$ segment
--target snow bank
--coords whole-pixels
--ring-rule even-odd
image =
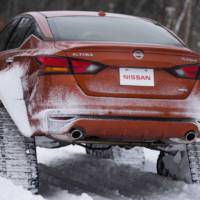
[[[6,179],[2,178],[0,178],[0,200],[49,200],[45,198],[44,198],[40,195],[34,195],[30,192],[25,190],[21,187],[20,186],[16,186],[10,181]],[[90,196],[85,193],[79,196],[67,193],[69,192],[65,190],[61,190],[57,189],[54,194],[50,199],[51,200],[93,200]]]
[[[0,100],[1,100],[12,118],[22,134],[25,136],[29,137],[33,134],[32,133],[31,127],[29,122],[28,117],[27,111],[24,99],[24,94],[25,80],[23,80],[25,73],[26,69],[25,66],[17,66],[17,63],[13,68],[7,69],[4,70],[0,72],[0,78],[1,82],[0,87]]]
[[[79,196],[71,194],[67,191],[65,190],[63,190],[56,188],[55,187],[54,192],[53,196],[52,196],[47,199],[52,200],[93,200],[93,198],[88,195],[89,194],[83,193]]]
[[[79,194],[79,198],[83,198],[83,193],[85,193],[94,200],[132,200],[130,199],[139,200],[143,199],[154,200],[169,200],[173,199],[180,200],[200,200],[200,189],[199,185],[188,185],[183,182],[174,181],[170,178],[166,178],[156,175],[156,162],[159,152],[145,149],[145,153],[146,161],[144,171],[139,170],[135,168],[134,157],[131,164],[130,161],[126,164],[116,163],[116,161],[99,159],[95,159],[85,155],[85,149],[75,146],[69,146],[63,148],[47,150],[48,149],[38,148],[38,152],[40,165],[40,170],[42,174],[42,179],[43,187],[46,185],[51,188],[46,188],[42,194],[46,198],[50,200],[54,200],[66,197],[69,198],[69,194],[66,190],[70,192],[70,195],[75,195]],[[58,190],[54,190],[52,196],[52,187],[60,188]]]
[[[15,186],[12,182],[6,179],[2,178],[0,178],[0,200],[44,200],[44,198],[42,196],[38,195],[32,195],[32,193],[23,189],[23,188],[19,186]]]
[[[158,151],[151,150],[144,148],[145,160],[146,160],[145,162],[144,171],[148,172],[157,173],[156,170],[157,172],[156,165],[157,159],[159,155],[160,152]]]
[[[39,167],[41,176],[41,195],[34,196],[30,192],[26,191],[20,187],[14,185],[6,179],[0,178],[0,200],[114,200],[140,200],[144,199],[153,200],[170,200],[174,199],[179,200],[200,200],[200,189],[199,185],[189,185],[182,182],[174,181],[168,178],[161,177],[155,174],[156,161],[158,154],[158,152],[145,149],[146,162],[144,171],[139,170],[134,167],[135,161],[121,164],[120,162],[116,161],[99,159],[95,159],[85,155],[85,151],[83,148],[75,146],[70,146],[57,149],[50,149],[38,148],[38,159],[40,163]]]

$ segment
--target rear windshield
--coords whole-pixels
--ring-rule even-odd
[[[129,18],[107,17],[102,17],[80,16],[70,16],[66,17],[54,17],[48,18],[48,22],[52,31],[55,40],[60,41],[91,41],[114,42],[139,43],[156,44],[178,46],[183,46],[174,36],[161,26],[144,19],[136,18],[131,19]]]

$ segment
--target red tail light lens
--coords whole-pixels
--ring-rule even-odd
[[[171,72],[176,76],[180,78],[196,79],[198,78],[200,67],[199,65],[189,65],[185,66],[179,67],[174,68]]]
[[[37,56],[36,58],[42,66],[43,72],[44,73],[60,73],[79,74],[93,74],[99,72],[103,67],[102,65],[94,63],[89,61],[79,60],[67,58],[60,57],[44,56]]]
[[[68,60],[64,58],[60,57],[41,56],[37,56],[37,60],[42,64],[43,68],[43,72],[46,73],[68,73],[69,71],[69,67]]]
[[[64,58],[56,57],[39,56],[38,56],[37,58],[39,62],[40,61],[43,65],[47,66],[60,67],[67,67],[68,65],[68,60]]]
[[[88,61],[76,60],[71,60],[72,68],[73,68],[73,72],[76,74],[92,74],[96,73],[102,69],[103,68],[102,65],[96,64]]]
[[[91,64],[90,62],[84,61],[73,60],[71,61],[72,65],[74,74],[75,73],[85,73],[86,72],[88,68]]]

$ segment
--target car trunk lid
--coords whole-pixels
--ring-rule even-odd
[[[94,74],[78,74],[74,75],[77,82],[84,93],[90,96],[108,97],[131,98],[168,99],[185,99],[190,93],[195,83],[195,80],[182,78],[178,78],[171,74],[168,70],[176,66],[181,66],[186,64],[197,63],[199,62],[198,55],[186,48],[181,48],[168,46],[150,45],[110,44],[106,43],[102,44],[70,43],[61,42],[56,44],[62,51],[63,55],[71,58],[80,59],[102,64],[106,67],[101,71]],[[143,54],[144,52],[144,57],[139,57]]]

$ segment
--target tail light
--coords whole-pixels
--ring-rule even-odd
[[[104,68],[104,66],[100,64],[88,61],[74,59],[68,58],[59,57],[45,56],[37,56],[36,58],[42,66],[43,72],[44,73],[57,73],[61,74],[65,73],[70,74],[94,74],[98,72]]]
[[[169,71],[177,77],[182,78],[193,79],[197,79],[199,78],[200,66],[200,65],[196,64],[198,65],[187,65],[174,68]]]
[[[88,61],[75,60],[71,60],[71,63],[73,71],[76,74],[93,74],[99,72],[102,68],[103,70],[103,66],[99,64],[90,62]]]
[[[63,58],[55,57],[41,56],[37,56],[37,59],[41,64],[43,68],[43,72],[46,73],[69,73],[69,65],[67,59]]]

